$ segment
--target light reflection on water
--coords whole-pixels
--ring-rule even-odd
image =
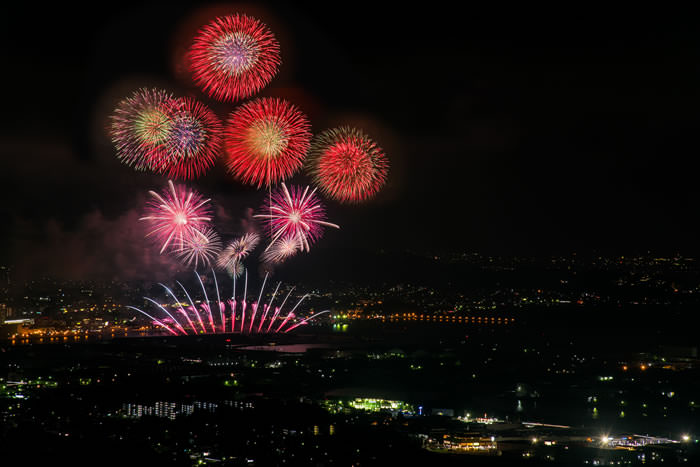
[[[129,337],[144,337],[160,335],[147,331],[130,331],[132,332],[111,333],[73,334],[67,335],[45,336],[22,337],[12,338],[4,340],[0,340],[0,346],[7,343],[13,346],[39,344],[59,344],[69,342],[94,342],[104,340],[110,340],[114,338]]]
[[[276,345],[257,345],[238,347],[237,350],[269,351],[288,353],[303,353],[310,349],[319,348],[330,348],[335,347],[329,344],[321,344],[304,343],[300,344]]]

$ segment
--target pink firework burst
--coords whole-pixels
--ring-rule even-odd
[[[168,131],[163,140],[164,151],[159,152],[157,157],[153,157],[153,170],[168,177],[189,179],[198,177],[204,173],[213,166],[221,148],[221,123],[217,116],[206,106],[192,98],[181,98],[173,101],[171,105],[169,126]]]
[[[300,250],[301,246],[298,238],[291,236],[284,236],[277,240],[270,248],[263,252],[262,257],[263,261],[267,263],[281,263],[290,257],[294,255]]]
[[[256,93],[270,82],[277,72],[281,61],[280,57],[279,44],[270,30],[257,19],[240,14],[230,16],[218,17],[200,30],[196,35],[188,54],[189,65],[195,83],[211,97],[223,101],[231,102],[248,97]]]
[[[119,103],[111,117],[110,135],[117,151],[117,156],[120,161],[139,171],[151,170],[156,162],[164,157],[166,152],[165,143],[173,122],[173,103],[176,99],[164,90],[141,88],[131,96],[124,99]]]
[[[207,267],[215,260],[221,251],[222,245],[219,235],[211,228],[205,227],[200,230],[193,231],[193,234],[184,240],[184,245],[182,249],[175,250],[175,253],[182,262],[188,266],[194,265],[195,270],[200,265]]]
[[[241,263],[259,243],[259,234],[252,232],[244,235],[229,243],[229,244],[219,255],[217,261],[217,265],[222,268],[237,276],[238,269],[237,264]]]
[[[147,215],[139,219],[150,223],[151,229],[146,236],[156,238],[162,245],[160,254],[172,245],[177,250],[183,250],[189,240],[198,235],[203,235],[202,231],[211,220],[210,208],[206,205],[210,200],[204,198],[199,194],[180,185],[176,186],[169,180],[167,189],[160,194],[153,191],[149,191],[153,199],[147,204]]]
[[[338,225],[325,221],[325,210],[315,194],[316,189],[309,191],[310,187],[292,186],[289,191],[285,184],[281,182],[281,188],[272,192],[264,207],[265,214],[257,214],[252,217],[263,218],[271,233],[271,241],[266,250],[270,250],[281,238],[287,237],[297,241],[300,250],[309,251],[309,245],[322,235],[323,226],[339,228]]]
[[[310,145],[311,136],[310,125],[306,116],[293,105],[284,100],[275,98],[259,98],[244,104],[231,114],[224,130],[225,162],[230,173],[238,180],[258,187],[271,185],[284,180],[300,169]]]

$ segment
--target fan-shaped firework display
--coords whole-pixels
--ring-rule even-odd
[[[204,173],[213,166],[221,148],[221,123],[217,116],[206,106],[191,98],[182,98],[172,101],[168,131],[164,136],[163,141],[164,151],[160,151],[153,159],[153,170],[169,177],[189,179],[198,177]]]
[[[280,305],[274,305],[281,283],[278,283],[267,303],[262,299],[268,276],[266,275],[256,301],[248,302],[247,291],[247,271],[241,300],[237,298],[235,277],[233,284],[233,293],[230,299],[222,301],[216,276],[212,271],[216,290],[216,301],[212,304],[199,274],[195,273],[202,290],[202,299],[194,301],[188,291],[178,281],[178,284],[187,298],[186,302],[180,300],[173,290],[162,284],[165,294],[174,302],[167,305],[147,297],[143,297],[157,308],[158,319],[137,307],[129,306],[128,307],[146,316],[156,325],[175,335],[213,334],[226,333],[256,334],[267,333],[286,333],[300,326],[305,325],[312,319],[329,312],[327,309],[304,318],[296,316],[295,311],[308,295],[303,295],[289,311],[285,311],[284,307],[294,288],[287,293]],[[172,308],[172,313],[166,308]]]
[[[282,99],[270,98],[260,98],[244,104],[231,114],[224,128],[225,162],[230,173],[237,179],[245,183],[258,186],[270,186],[291,176],[302,167],[304,158],[309,148],[311,138],[310,127],[307,117],[293,105]]]
[[[186,265],[193,265],[195,269],[200,265],[209,266],[217,257],[221,251],[222,247],[221,241],[218,235],[212,228],[205,227],[200,230],[195,232],[184,240],[184,248],[174,251],[179,259]]]
[[[361,131],[350,127],[341,127],[324,131],[313,139],[307,162],[307,170],[321,190],[326,196],[341,202],[355,203],[364,201],[374,196],[386,182],[389,165],[388,160],[380,147]]]
[[[267,85],[276,74],[281,61],[278,41],[270,30],[257,19],[241,14],[217,18],[201,29],[196,35],[188,54],[189,65],[195,83],[210,96],[218,100],[231,102],[251,96]]]
[[[340,226],[325,221],[325,211],[315,193],[316,189],[309,191],[309,187],[292,186],[290,191],[283,182],[281,188],[272,192],[263,209],[263,213],[254,215],[255,218],[262,218],[264,223],[268,226],[271,233],[271,240],[266,250],[270,249],[279,239],[286,237],[297,240],[299,249],[309,251],[309,245],[321,236],[324,226],[338,228]]]
[[[242,262],[257,245],[259,242],[259,234],[252,232],[244,235],[229,243],[229,244],[219,255],[217,261],[218,267],[226,269],[229,273],[237,271],[236,264]]]
[[[174,250],[184,250],[188,242],[198,235],[204,235],[203,230],[211,220],[209,207],[207,203],[211,200],[204,198],[199,194],[180,185],[176,187],[170,179],[167,188],[160,194],[150,191],[152,197],[147,206],[147,215],[139,219],[150,223],[151,230],[147,233],[147,237],[154,237],[162,246],[160,252],[163,253],[171,244],[175,245]]]
[[[262,260],[267,263],[281,263],[298,252],[301,249],[300,240],[296,237],[288,235],[280,238],[266,250],[262,253]]]
[[[153,168],[155,163],[163,158],[166,151],[165,144],[173,123],[173,108],[174,96],[162,90],[141,88],[131,96],[126,98],[119,103],[111,117],[111,126],[110,130],[111,138],[116,148],[119,160],[137,170],[141,171]]]

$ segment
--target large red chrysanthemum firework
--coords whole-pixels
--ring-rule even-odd
[[[135,91],[131,96],[120,101],[111,117],[110,135],[117,151],[117,156],[120,161],[140,171],[152,169],[155,163],[163,158],[166,152],[165,143],[172,124],[173,103],[175,98],[164,90],[142,88]]]
[[[253,95],[269,83],[276,74],[281,61],[278,41],[267,26],[256,19],[242,14],[217,18],[200,30],[196,35],[188,55],[189,64],[195,83],[203,89],[209,96],[222,101],[232,102]]]
[[[324,131],[313,139],[307,162],[307,170],[321,190],[327,196],[343,203],[358,203],[366,200],[374,196],[386,182],[389,165],[388,160],[380,147],[361,131],[350,127],[341,127]]]
[[[293,105],[284,100],[275,98],[261,98],[246,103],[233,112],[224,128],[225,162],[230,172],[238,180],[258,187],[271,185],[284,180],[300,169],[310,145],[311,136],[309,123],[305,115]]]
[[[221,123],[217,116],[207,107],[194,99],[186,97],[174,100],[171,104],[169,128],[163,139],[164,151],[160,151],[157,156],[152,157],[152,168],[155,172],[163,174],[170,178],[177,178],[190,179],[199,177],[214,165],[221,148]]]

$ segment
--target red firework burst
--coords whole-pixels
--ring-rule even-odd
[[[312,143],[307,162],[307,170],[321,190],[327,196],[343,203],[358,203],[366,200],[374,196],[386,182],[389,165],[388,160],[380,147],[360,130],[348,127],[341,127],[324,131],[315,137]]]
[[[195,82],[210,96],[218,100],[231,102],[251,96],[267,85],[276,74],[281,62],[278,42],[268,27],[256,19],[242,14],[217,18],[200,30],[196,35],[188,54],[189,65]]]
[[[221,148],[221,123],[217,116],[206,106],[191,98],[181,98],[173,101],[170,107],[170,119],[168,131],[163,141],[164,151],[159,152],[157,157],[152,157],[152,167],[155,172],[163,174],[170,178],[181,178],[186,179],[197,178],[213,166]]]
[[[293,105],[282,99],[270,98],[260,98],[244,104],[232,113],[224,129],[225,161],[229,171],[237,179],[245,183],[260,187],[264,185],[268,186],[286,179],[300,169],[310,145],[311,136],[309,122],[305,115]]]

